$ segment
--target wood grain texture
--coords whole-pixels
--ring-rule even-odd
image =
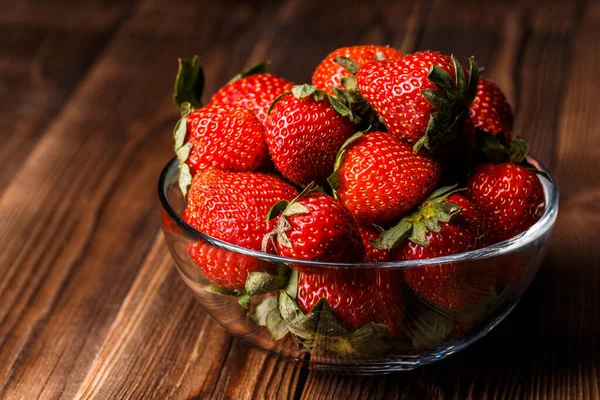
[[[3,166],[0,172],[0,299],[0,397],[8,399],[120,399],[257,398],[332,399],[600,399],[600,294],[600,251],[595,241],[600,235],[600,120],[595,99],[600,89],[598,39],[600,35],[600,3],[556,0],[540,6],[538,2],[421,1],[413,2],[316,1],[208,2],[144,0],[124,2],[92,0],[86,2],[25,0],[16,3],[0,0],[0,160]],[[272,60],[272,71],[296,82],[309,82],[314,66],[333,48],[356,43],[390,44],[407,51],[429,48],[455,54],[462,59],[475,54],[486,75],[504,87],[516,111],[515,129],[529,142],[534,153],[555,171],[561,190],[561,210],[549,254],[536,280],[514,312],[489,335],[460,354],[423,369],[387,377],[347,377],[308,372],[236,340],[204,312],[177,275],[158,228],[155,186],[159,171],[171,155],[171,127],[178,114],[169,99],[177,58],[200,54],[208,78],[205,99],[242,68],[264,59]]]
[[[0,15],[0,124],[3,128],[0,132],[0,159],[4,163],[0,173],[0,190],[4,189],[31,151],[44,131],[60,111],[80,81],[134,7],[134,0],[115,4],[104,4],[100,2],[82,2],[76,7],[47,2],[33,1],[19,1],[16,7],[12,1],[1,1],[0,6],[3,11]],[[95,17],[92,24],[73,23],[75,21],[88,19],[92,12]]]

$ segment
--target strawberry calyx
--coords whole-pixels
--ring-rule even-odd
[[[187,118],[190,113],[194,111],[194,109],[190,103],[186,102],[181,104],[181,117],[177,122],[173,130],[174,142],[174,150],[177,157],[179,169],[179,176],[178,183],[181,191],[184,197],[186,196],[188,187],[191,185],[192,177],[190,169],[186,162],[189,156],[191,149],[191,143],[185,141],[187,136]]]
[[[305,314],[295,301],[293,296],[287,290],[283,290],[278,293],[279,313],[296,343],[305,348],[313,354],[324,355],[333,354],[347,358],[364,358],[385,354],[394,348],[399,347],[400,343],[388,338],[391,329],[385,324],[371,322],[356,330],[351,332],[340,322],[325,298],[320,299],[310,311]]]
[[[332,60],[346,69],[351,75],[340,78],[343,89],[334,86],[332,89],[335,95],[335,99],[340,103],[339,108],[349,116],[350,120],[364,128],[368,126],[374,130],[380,131],[385,130],[385,126],[375,111],[358,90],[356,74],[361,67],[351,59],[347,57],[337,57]],[[380,61],[386,59],[382,52],[378,51],[375,56],[374,61]]]
[[[178,59],[179,66],[175,81],[173,98],[177,106],[181,107],[183,103],[188,103],[193,107],[198,108],[202,107],[202,102],[201,100],[205,82],[205,76],[198,56],[196,55],[190,60],[182,58]]]
[[[191,183],[192,177],[190,169],[186,162],[189,156],[191,149],[191,144],[185,141],[187,134],[187,118],[190,113],[203,106],[201,101],[205,80],[204,73],[198,56],[196,55],[190,60],[182,58],[178,59],[179,66],[175,81],[173,97],[174,101],[180,109],[181,117],[177,122],[173,130],[174,142],[174,149],[178,160],[179,172],[179,187],[184,197],[186,196],[187,190]]]
[[[521,166],[529,170],[550,180],[550,178],[545,172],[541,171],[533,165],[527,161],[528,147],[527,143],[519,137],[512,139],[509,144],[506,141],[506,136],[501,134],[495,135],[485,131],[478,130],[476,135],[477,139],[477,150],[481,153],[482,157],[481,163],[492,162],[497,164],[510,162]]]
[[[479,79],[479,70],[473,56],[469,58],[469,69],[468,80],[465,76],[464,69],[458,60],[452,54],[451,58],[453,62],[455,78],[439,66],[431,64],[428,74],[428,79],[437,86],[439,90],[431,89],[424,89],[420,92],[436,110],[430,117],[424,136],[416,142],[413,149],[416,154],[423,146],[431,153],[435,153],[435,149],[439,144],[453,140],[463,126],[469,114],[469,108],[477,92],[477,83]]]
[[[284,200],[280,201],[273,205],[267,214],[266,220],[268,224],[273,219],[279,216],[279,218],[273,229],[263,237],[262,246],[262,251],[266,252],[268,247],[269,241],[271,241],[276,237],[277,243],[281,246],[292,248],[292,243],[286,232],[290,230],[291,226],[287,218],[294,215],[307,214],[310,212],[308,208],[297,202],[300,200],[319,190],[319,187],[314,182],[310,182],[298,196],[290,201]]]
[[[452,194],[464,190],[463,188],[457,188],[457,184],[440,188],[433,192],[421,205],[417,211],[405,217],[395,226],[381,233],[378,239],[373,242],[374,246],[380,249],[390,250],[398,245],[402,242],[407,239],[426,248],[429,244],[426,238],[427,231],[438,232],[441,230],[440,222],[447,223],[457,215],[461,213],[462,209],[458,204],[444,201]]]
[[[240,73],[234,76],[228,83],[228,84],[249,76],[263,73],[267,73],[271,61],[263,61],[256,64],[246,69]]]
[[[485,161],[489,161],[498,163],[507,162],[511,162],[517,164],[523,163],[528,152],[528,144],[519,137],[516,138],[507,143],[506,136],[501,134],[495,135],[485,131],[478,130],[476,135],[477,139],[477,149],[483,154]]]

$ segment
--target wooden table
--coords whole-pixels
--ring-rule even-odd
[[[548,4],[474,1],[343,2],[288,0],[282,3],[261,0],[253,3],[143,0],[120,1],[94,0],[86,1],[0,0],[0,259],[0,397],[11,399],[100,398],[104,399],[257,398],[547,399],[600,399],[600,133],[600,3],[557,0]],[[549,254],[535,282],[512,315],[488,336],[457,356],[413,372],[384,377],[344,377],[307,372],[241,343],[209,318],[177,276],[160,231],[156,184],[159,171],[172,154],[171,130],[178,114],[170,99],[177,57],[200,54],[208,77],[206,93],[210,95],[243,67],[270,58],[273,71],[297,82],[309,81],[314,66],[333,48],[354,43],[386,43],[407,51],[432,48],[464,58],[475,53],[486,74],[504,87],[516,112],[516,131],[529,141],[534,153],[554,171],[561,189],[561,210]]]

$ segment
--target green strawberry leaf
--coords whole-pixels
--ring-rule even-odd
[[[269,115],[276,104],[281,101],[284,97],[291,94],[291,92],[284,92],[273,101],[270,105],[267,111],[267,115]]]
[[[286,287],[285,286],[284,290],[291,298],[295,299],[297,296],[298,286],[299,272],[295,269],[291,269]]]
[[[410,241],[421,246],[426,247],[430,244],[426,237],[427,230],[424,223],[420,221],[413,223],[412,231],[409,237]]]
[[[310,211],[307,207],[299,203],[291,202],[286,208],[283,212],[283,216],[291,216],[295,215],[308,214]]]
[[[348,359],[358,359],[381,356],[389,352],[392,348],[390,341],[385,337],[389,332],[389,328],[385,325],[371,322],[356,331],[344,335],[334,336],[329,336],[317,334],[312,345],[313,354],[327,356],[332,353],[336,356]]]
[[[350,121],[354,122],[355,117],[352,113],[351,109],[341,102],[341,101],[330,95],[326,95],[330,103],[335,110],[343,117],[347,117]]]
[[[250,313],[251,318],[260,326],[267,326],[267,316],[271,311],[276,310],[278,311],[278,298],[275,296],[268,296],[258,305],[256,307],[252,313]]]
[[[176,150],[176,155],[179,163],[182,164],[188,159],[191,149],[192,145],[188,142],[183,145]]]
[[[435,217],[438,221],[444,222],[448,222],[455,216],[462,212],[462,208],[457,203],[449,202],[444,202],[439,204],[436,208]]]
[[[449,73],[440,67],[434,64],[433,63],[430,67],[428,74],[428,79],[442,90],[447,95],[448,99],[455,100],[458,95],[458,90],[454,80]]]
[[[289,203],[289,201],[285,200],[281,200],[273,205],[267,214],[266,219],[267,222],[278,216],[285,210]]]
[[[173,98],[176,104],[180,106],[185,102],[189,103],[194,107],[198,108],[202,107],[201,99],[204,88],[205,79],[203,70],[198,56],[194,56],[192,60],[182,59],[178,59],[179,67],[175,82]]]
[[[448,125],[448,115],[440,112],[435,112],[430,117],[425,135],[413,146],[413,150],[416,154],[423,146],[430,152],[433,152],[434,149],[447,133],[446,128]]]
[[[342,87],[348,92],[357,92],[358,90],[357,85],[357,81],[356,77],[352,76],[348,77],[342,77],[341,80]],[[364,97],[362,100],[364,101]],[[338,88],[333,88],[336,89]]]
[[[510,144],[510,148],[508,152],[508,156],[510,161],[516,164],[520,164],[524,161],[526,156],[528,153],[528,147],[527,143],[518,137],[513,139]]]
[[[299,85],[293,86],[293,87],[291,91],[294,96],[298,99],[303,99],[310,96],[311,95],[315,94],[317,92],[317,88],[315,86],[307,84],[302,84],[304,85]]]
[[[455,55],[451,55],[451,58],[453,62],[455,73],[455,83],[457,90],[458,88],[459,93],[465,92],[466,90],[467,82],[466,84],[466,79],[463,68],[459,61],[453,56]]]
[[[311,325],[302,311],[296,303],[285,291],[281,291],[279,295],[279,311],[282,318],[290,331],[298,341],[310,340],[314,340],[314,330],[311,330]]]
[[[268,72],[269,64],[270,66],[270,61],[263,61],[243,71],[239,74],[235,75],[228,83],[232,83],[240,79],[253,75]]]
[[[357,353],[364,356],[371,356],[385,353],[391,350],[391,346],[386,339],[390,332],[390,329],[387,325],[371,322],[348,335],[348,341],[352,349]]]
[[[287,282],[289,274],[289,268],[284,264],[278,264],[278,275],[273,275],[263,272],[250,272],[247,277],[245,284],[245,291],[250,296],[260,295],[272,292],[285,286]]]
[[[282,319],[278,309],[275,309],[268,313],[266,320],[266,326],[275,340],[279,340],[286,336],[289,333],[289,329],[286,324],[284,320]]]
[[[183,146],[187,133],[187,117],[183,117],[178,120],[174,128],[173,134],[174,136],[174,147],[176,151]],[[188,102],[184,104],[189,104]]]
[[[243,308],[248,309],[251,307],[251,296],[245,293],[243,294],[241,294],[238,298],[238,302]]]
[[[448,222],[462,211],[461,207],[455,203],[444,202],[451,194],[465,190],[464,188],[457,188],[457,184],[440,188],[434,191],[421,205],[418,210],[400,220],[398,224],[387,230],[380,232],[378,239],[372,242],[375,247],[381,249],[390,250],[407,239],[421,246],[427,247],[429,243],[426,239],[426,235],[428,231],[438,232],[441,229],[440,222]]]
[[[476,135],[478,148],[484,155],[487,160],[495,162],[501,162],[507,159],[509,148],[509,146],[503,141],[504,135],[494,135],[488,132],[480,130],[477,130]]]
[[[184,197],[186,196],[188,187],[191,185],[192,177],[191,172],[188,165],[184,163],[180,164],[179,165],[179,178],[178,183],[181,191]]]
[[[364,136],[364,132],[360,131],[357,132],[344,142],[337,154],[334,165],[334,170],[332,174],[328,178],[328,182],[333,192],[335,197],[337,198],[337,189],[339,188],[338,175],[345,153],[351,144],[361,137]]]
[[[184,143],[187,135],[187,117],[193,109],[190,104],[190,103],[186,102],[181,105],[182,117],[177,122],[173,131],[174,141],[174,150],[178,160],[179,172],[179,186],[184,198],[187,193],[187,189],[191,183],[192,178],[190,169],[186,162],[191,151],[191,143]]]
[[[477,87],[479,79],[479,74],[480,70],[473,56],[469,57],[469,77],[466,90],[465,97],[463,102],[466,106],[470,106],[472,102],[476,96],[477,92]]]
[[[379,249],[389,250],[393,248],[400,243],[409,237],[413,229],[413,225],[411,221],[407,218],[403,218],[397,225],[393,227],[388,230],[381,233],[377,240],[373,242],[374,246]]]
[[[439,223],[440,219],[438,218],[428,218],[422,221],[428,231],[437,232],[441,231],[441,226]]]
[[[329,305],[325,298],[321,298],[306,316],[306,319],[312,331],[323,336],[339,336],[347,334],[347,330],[338,319]]]
[[[338,64],[345,68],[347,70],[353,75],[357,75],[356,74],[360,68],[360,66],[352,60],[350,58],[344,57],[335,57],[333,61]]]
[[[496,289],[492,286],[484,298],[465,308],[452,312],[455,319],[462,324],[468,327],[472,327],[486,320],[496,309],[498,300]]]
[[[432,306],[422,307],[422,311],[416,319],[412,328],[411,336],[413,348],[418,351],[432,349],[443,343],[452,332],[454,325],[453,318],[443,311]]]
[[[250,315],[256,321],[259,326],[267,327],[274,339],[275,340],[280,340],[290,331],[279,313],[278,298],[274,296],[269,296],[264,299],[255,309]]]
[[[449,113],[452,107],[452,103],[448,99],[446,95],[437,90],[431,89],[424,89],[420,91],[423,95],[435,109],[441,112],[445,113]]]
[[[458,184],[454,184],[454,185],[442,187],[437,189],[431,193],[427,199],[427,201],[435,201],[440,202],[444,200],[452,194],[460,191],[467,190],[463,188],[458,188]]]

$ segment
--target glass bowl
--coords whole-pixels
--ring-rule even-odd
[[[535,159],[528,156],[528,161],[546,176],[539,175],[544,188],[546,208],[540,220],[528,230],[506,241],[474,251],[432,259],[398,262],[344,264],[314,262],[289,259],[243,248],[214,238],[194,229],[181,218],[186,203],[178,187],[178,166],[175,159],[171,160],[161,173],[158,188],[162,214],[162,229],[179,274],[209,314],[232,334],[266,350],[313,369],[358,374],[376,374],[413,369],[456,353],[485,335],[506,317],[516,305],[536,274],[545,256],[558,211],[558,191],[551,174]],[[371,323],[352,332],[337,320],[327,303],[320,302],[310,313],[304,313],[295,302],[298,269],[302,273],[335,273],[358,276],[364,274],[398,282],[398,296],[381,308],[381,313],[395,319],[393,333],[386,325]],[[219,288],[206,278],[190,258],[188,248],[198,246],[223,262],[252,263],[265,273],[279,270],[280,276],[288,283],[269,293],[254,296],[247,302]],[[454,291],[443,290],[423,296],[403,279],[422,267],[443,274],[452,271]]]

